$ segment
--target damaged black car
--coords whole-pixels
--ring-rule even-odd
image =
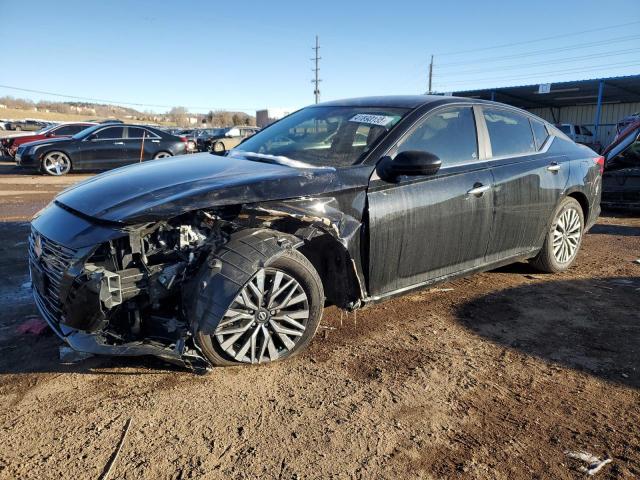
[[[425,286],[525,259],[544,272],[560,272],[573,265],[585,231],[594,223],[600,211],[601,159],[591,149],[574,143],[553,126],[524,111],[494,102],[440,96],[366,97],[326,103],[301,109],[254,135],[223,156],[206,153],[125,167],[102,174],[67,189],[33,219],[29,247],[30,269],[35,300],[42,315],[59,336],[77,351],[112,355],[154,355],[192,368],[266,362],[288,358],[304,349],[317,331],[325,305],[352,310]]]
[[[606,159],[605,171],[603,177],[603,185],[602,202],[603,206],[611,208],[629,208],[636,209],[640,208],[640,118],[636,116],[634,121],[630,121],[603,153]]]

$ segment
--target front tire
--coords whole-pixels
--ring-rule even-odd
[[[215,366],[264,363],[291,357],[303,350],[315,335],[321,319],[324,305],[324,295],[322,283],[314,267],[302,254],[295,250],[287,250],[267,260],[240,290],[211,335],[196,331],[195,340],[208,360]]]
[[[560,204],[556,210],[553,219],[545,237],[543,246],[538,255],[530,262],[534,267],[542,272],[555,273],[563,272],[572,266],[576,259],[580,248],[584,232],[584,214],[581,206],[573,197],[567,197]]]
[[[223,142],[218,141],[213,144],[211,151],[217,154],[220,153],[224,153],[226,150],[226,148]]]
[[[54,151],[46,154],[42,160],[41,165],[41,172],[52,176],[61,176],[70,172],[72,166],[71,161],[68,155],[62,152]]]

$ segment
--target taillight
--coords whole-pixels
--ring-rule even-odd
[[[601,175],[604,171],[605,161],[605,157],[601,156],[594,158],[594,163],[598,165],[600,169],[600,170]]]
[[[186,137],[182,136],[179,137],[182,142],[184,143],[188,143],[188,141]]]

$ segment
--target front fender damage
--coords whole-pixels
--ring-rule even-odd
[[[60,323],[65,332],[64,339],[75,349],[88,353],[118,355],[152,355],[198,369],[208,365],[193,338],[195,333],[211,334],[243,286],[264,263],[289,249],[298,249],[316,267],[325,287],[326,302],[344,309],[358,309],[365,292],[353,251],[359,251],[362,223],[357,217],[346,212],[334,197],[304,198],[196,210],[168,220],[127,226],[122,231],[123,235],[96,246],[84,259],[78,259],[81,270],[68,280],[74,286],[68,290]]]

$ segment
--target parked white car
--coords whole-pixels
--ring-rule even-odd
[[[557,123],[556,126],[568,137],[575,142],[586,146],[597,152],[602,151],[602,146],[596,139],[592,131],[588,129],[585,125],[576,125],[572,123]]]

